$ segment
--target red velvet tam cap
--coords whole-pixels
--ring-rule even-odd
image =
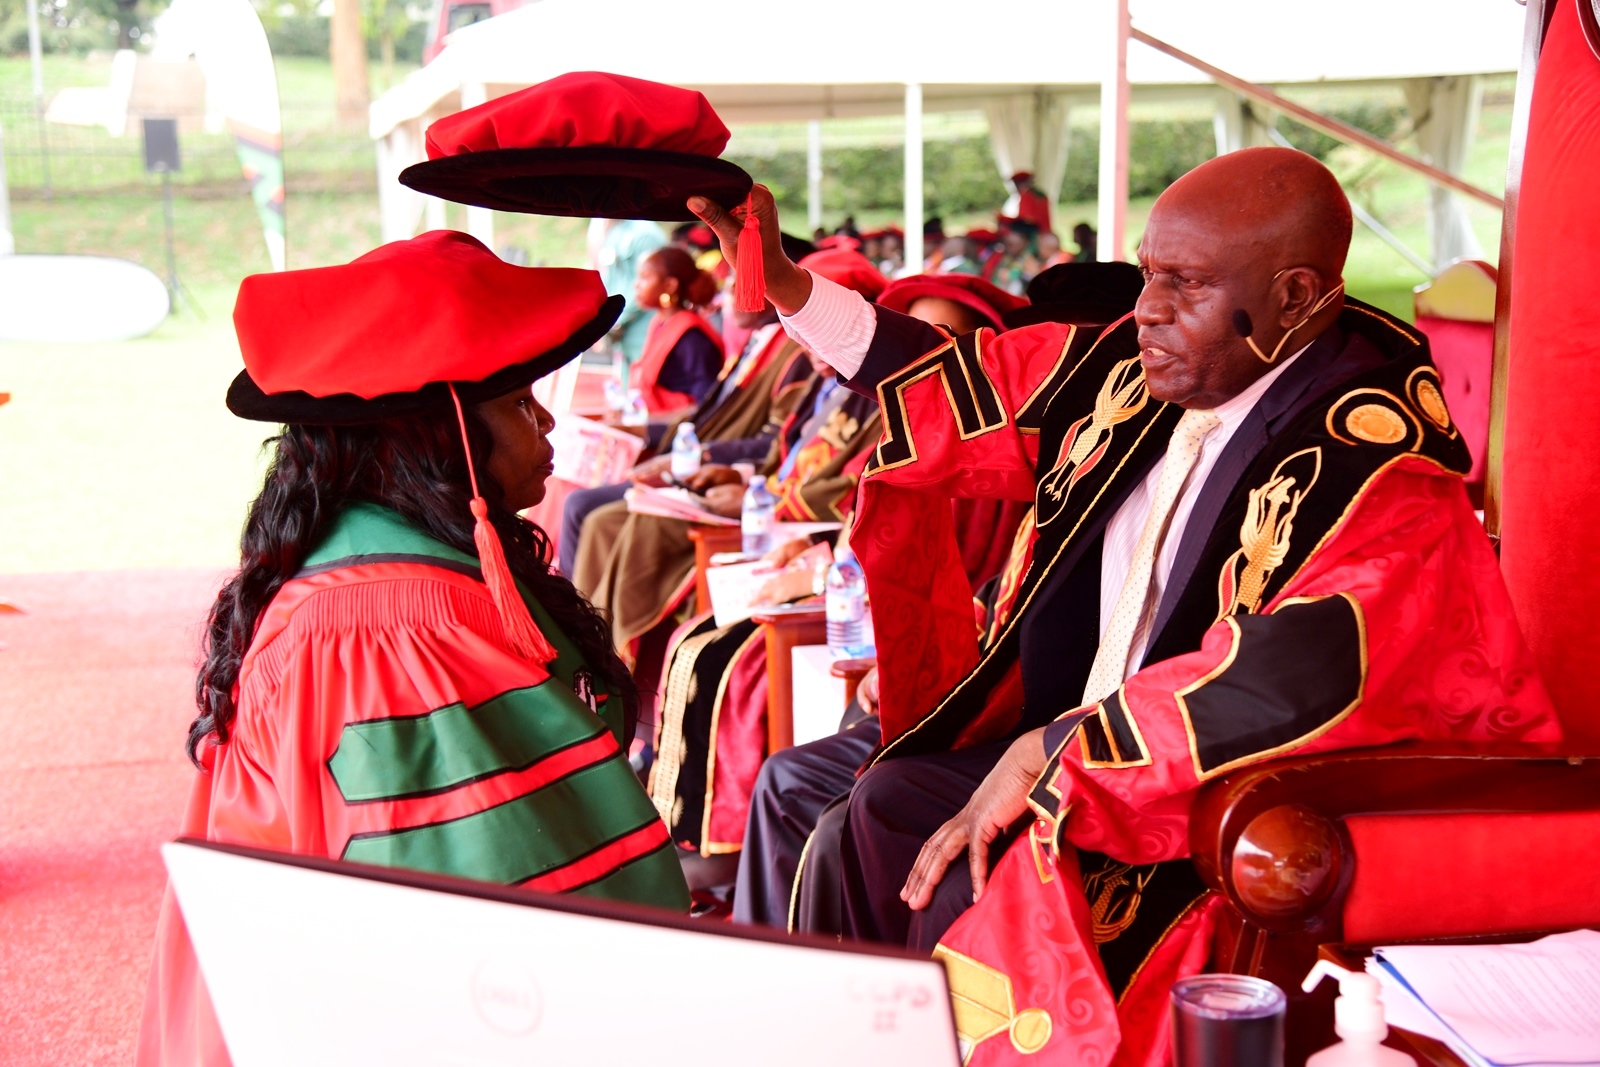
[[[872,262],[858,252],[850,249],[838,248],[816,252],[800,260],[798,265],[841,285],[854,290],[870,301],[875,301],[888,285],[888,280]]]
[[[434,122],[425,133],[429,160],[404,170],[400,183],[418,191],[469,205],[506,211],[561,216],[692,221],[686,202],[689,196],[702,195],[730,209],[745,201],[753,181],[740,167],[717,158],[726,146],[730,133],[701,92],[609,73],[579,72],[563,75]]]
[[[892,282],[878,298],[879,305],[906,314],[916,300],[926,297],[935,297],[948,300],[973,310],[998,332],[1005,329],[1003,316],[1028,304],[1028,299],[1008,293],[989,282],[975,276],[959,274],[926,274],[908,277]]]
[[[234,414],[259,421],[353,425],[452,405],[449,388],[453,384],[464,403],[477,403],[511,392],[562,366],[601,339],[622,313],[623,297],[608,297],[597,272],[577,269],[519,267],[503,262],[473,237],[458,232],[441,230],[382,246],[345,265],[249,276],[241,284],[233,316],[246,367],[231,384],[226,403]]]

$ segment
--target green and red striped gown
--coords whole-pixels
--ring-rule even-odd
[[[538,603],[525,596],[535,621],[559,654],[548,670],[511,652],[474,557],[446,547],[376,505],[350,508],[263,614],[240,673],[237,716],[226,744],[206,747],[184,820],[184,834],[220,841],[685,910],[689,897],[668,833],[619,748],[622,731],[620,700],[609,699],[573,645]],[[228,1063],[174,898],[169,891],[161,917],[140,1045],[140,1064]]]

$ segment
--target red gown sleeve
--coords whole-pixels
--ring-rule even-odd
[[[1048,323],[997,335],[989,328],[945,340],[920,358],[877,380],[884,433],[863,476],[851,544],[864,564],[878,646],[883,698],[881,717],[886,744],[918,720],[977,663],[978,643],[972,623],[970,592],[955,535],[949,498],[966,497],[1034,501],[1042,413],[1052,394],[1110,329]]]
[[[1088,714],[1060,746],[1030,800],[1038,815],[1053,825],[1053,837],[1136,865],[1188,856],[1187,816],[1198,785],[1217,775],[1270,757],[1425,739],[1549,741],[1559,739],[1560,729],[1517,625],[1492,552],[1457,480],[1418,459],[1403,459],[1378,475],[1328,541],[1262,611],[1225,610],[1196,651],[1146,666],[1102,703],[1064,715]],[[1235,592],[1226,577],[1219,582],[1219,599]]]

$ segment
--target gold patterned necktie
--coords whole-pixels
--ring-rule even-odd
[[[1199,457],[1204,439],[1222,421],[1210,410],[1186,410],[1172,434],[1147,517],[1109,623],[1102,638],[1084,690],[1083,704],[1098,703],[1122,685],[1132,647],[1148,622],[1154,563],[1163,543],[1175,505]]]

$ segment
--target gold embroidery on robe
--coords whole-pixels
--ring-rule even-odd
[[[1005,973],[940,944],[934,949],[933,956],[944,964],[951,993],[953,1013],[965,1065],[978,1044],[1003,1032],[1008,1033],[1013,1048],[1021,1055],[1031,1055],[1043,1049],[1051,1037],[1054,1022],[1048,1012],[1040,1008],[1015,1009],[1012,980]]]
[[[1058,504],[1066,498],[1077,483],[1095,468],[1108,451],[1113,428],[1140,413],[1150,400],[1139,356],[1116,363],[1098,391],[1092,413],[1078,420],[1069,428],[1063,441],[1058,463],[1041,483],[1041,495],[1047,494]]]
[[[1260,610],[1268,583],[1273,573],[1287,558],[1293,533],[1293,522],[1302,502],[1319,477],[1321,468],[1321,448],[1315,447],[1297,452],[1282,461],[1265,484],[1250,491],[1246,513],[1240,529],[1241,546],[1224,565],[1219,582],[1219,618],[1242,612],[1252,614]]]
[[[1144,891],[1156,869],[1152,865],[1137,869],[1127,863],[1109,862],[1104,868],[1085,874],[1083,878],[1085,897],[1089,901],[1093,941],[1098,945],[1114,940],[1127,930],[1135,921]]]

